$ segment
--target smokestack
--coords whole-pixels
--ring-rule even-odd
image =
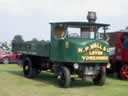
[[[91,23],[95,23],[96,19],[97,19],[96,12],[89,11],[87,17],[88,22]]]

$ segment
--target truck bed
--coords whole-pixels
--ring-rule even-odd
[[[17,43],[13,42],[12,45],[12,51],[18,53],[16,52],[23,54],[34,55],[38,56],[49,57],[49,50],[50,46],[49,48],[50,44],[51,43],[44,41],[46,42],[42,41],[44,42],[40,41],[33,42],[31,41],[26,41],[28,42],[23,42]]]

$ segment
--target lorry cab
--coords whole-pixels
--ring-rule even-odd
[[[95,23],[96,19],[96,13],[94,12],[89,12],[87,17],[88,21],[89,22],[58,22],[50,23],[51,25],[51,35],[50,54],[50,60],[57,65],[57,76],[60,80],[61,84],[64,86],[68,86],[70,81],[69,76],[69,75],[78,74],[78,76],[84,80],[85,80],[89,77],[90,78],[94,81],[95,84],[102,85],[105,83],[105,80],[106,66],[108,62],[108,58],[109,46],[107,41],[106,40],[106,35],[105,35],[107,27],[109,26],[109,24]],[[104,35],[100,36],[100,34],[102,31]],[[63,78],[67,80],[64,81]]]
[[[106,24],[95,23],[85,22],[54,22],[56,23],[51,23],[51,29],[52,27],[51,36],[51,41],[50,58],[52,61],[67,62],[84,63],[107,63],[108,59],[108,50],[109,48],[108,43],[103,39],[105,39],[105,29],[110,25]],[[101,31],[104,32],[103,36],[101,38],[100,33]]]

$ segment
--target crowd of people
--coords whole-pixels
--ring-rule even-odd
[[[11,44],[9,44],[9,43],[5,41],[6,42],[0,42],[0,47],[1,53],[2,51],[6,53],[12,52],[11,51]]]

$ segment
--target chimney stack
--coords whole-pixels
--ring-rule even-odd
[[[97,19],[96,12],[89,11],[87,17],[88,22],[91,23],[95,23],[96,19]]]

